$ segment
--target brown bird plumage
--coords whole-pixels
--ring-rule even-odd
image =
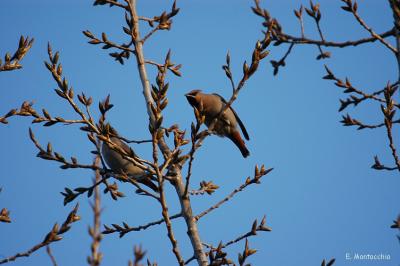
[[[103,142],[102,147],[102,154],[107,165],[116,173],[126,173],[129,177],[133,178],[138,182],[145,185],[150,188],[156,192],[158,192],[158,188],[150,179],[150,175],[146,171],[135,165],[127,159],[123,158],[121,154],[111,148],[107,143]],[[132,150],[127,144],[116,137],[110,137],[111,141],[116,145],[123,149],[127,154],[132,154]]]
[[[237,114],[230,106],[220,117],[214,125],[212,132],[217,135],[223,137],[227,137],[238,147],[242,154],[246,158],[250,154],[238,130],[238,124],[246,140],[250,140],[246,129],[243,123]],[[210,94],[202,93],[201,90],[193,90],[185,95],[190,105],[198,109],[202,104],[203,112],[205,119],[205,124],[209,127],[212,122],[221,111],[227,103],[223,97],[217,94]]]

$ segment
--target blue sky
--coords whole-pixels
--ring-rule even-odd
[[[375,154],[385,163],[392,164],[384,129],[358,131],[340,126],[341,115],[337,112],[342,94],[332,83],[321,79],[325,75],[324,62],[340,77],[349,76],[354,86],[372,92],[397,79],[398,71],[394,57],[381,45],[377,43],[348,49],[328,49],[333,57],[323,62],[314,60],[318,54],[317,47],[296,46],[278,76],[274,77],[268,60],[281,58],[285,51],[284,47],[270,47],[271,54],[260,66],[259,70],[247,83],[234,107],[246,125],[251,140],[247,144],[252,156],[244,160],[230,141],[213,136],[207,139],[196,157],[192,186],[196,189],[201,180],[212,180],[221,187],[213,196],[193,197],[193,210],[197,213],[224,197],[251,175],[256,163],[275,168],[260,185],[251,187],[199,222],[199,229],[204,242],[216,244],[230,240],[249,230],[254,219],[267,215],[267,222],[274,230],[249,239],[251,247],[259,251],[248,260],[255,265],[319,265],[322,259],[336,257],[338,265],[361,265],[344,260],[346,252],[391,254],[390,262],[366,262],[362,265],[398,265],[400,258],[396,232],[388,227],[400,211],[398,189],[400,181],[398,173],[379,172],[370,168]],[[92,7],[92,1],[24,1],[2,1],[0,10],[1,54],[15,50],[20,34],[35,37],[34,46],[23,61],[23,70],[0,74],[1,113],[18,106],[25,100],[33,100],[37,109],[46,108],[52,115],[73,118],[77,116],[52,91],[57,87],[42,63],[46,58],[47,42],[51,42],[54,50],[60,50],[64,73],[77,93],[83,91],[97,102],[110,94],[114,107],[107,118],[125,136],[131,139],[148,139],[147,118],[135,61],[131,60],[123,66],[113,61],[104,50],[88,44],[81,31],[87,29],[99,36],[104,30],[112,40],[125,40],[122,32],[123,16],[118,8]],[[144,46],[147,59],[162,61],[168,49],[172,49],[172,61],[183,64],[181,79],[170,75],[169,105],[165,111],[164,125],[178,124],[189,131],[194,115],[183,94],[193,89],[216,92],[228,98],[232,90],[221,67],[225,62],[226,51],[230,51],[233,74],[236,80],[240,78],[243,60],[250,60],[255,41],[260,38],[261,20],[250,11],[251,1],[203,1],[178,1],[181,11],[174,19],[172,30],[158,33]],[[7,126],[0,126],[1,151],[0,208],[7,207],[11,212],[12,224],[0,224],[0,258],[26,250],[41,240],[55,222],[61,223],[73,206],[63,207],[60,190],[91,185],[92,172],[80,170],[63,171],[55,164],[35,157],[37,151],[28,138],[29,118],[13,118]],[[132,246],[142,244],[151,260],[163,265],[175,265],[165,226],[158,226],[144,232],[131,233],[120,239],[115,235],[106,235],[100,245],[104,255],[103,265],[125,265],[132,256]],[[161,217],[160,207],[152,200],[135,195],[131,188],[120,185],[127,197],[115,202],[104,194],[102,224],[126,222],[134,227]],[[87,198],[82,196],[79,200],[82,220],[74,225],[63,241],[52,245],[53,252],[60,265],[83,265],[90,252],[90,239],[86,229],[93,221]],[[74,155],[82,162],[92,162],[91,145],[76,126],[55,126],[48,128],[32,125],[40,143],[52,142],[54,149],[67,157]],[[328,40],[346,40],[369,36],[350,15],[340,9],[341,1],[321,1],[322,25]],[[379,33],[392,27],[392,16],[387,2],[368,0],[359,3],[359,14]],[[300,28],[292,11],[302,3],[308,7],[308,1],[284,1],[261,1],[287,32],[298,36]],[[379,104],[369,103],[346,110],[355,117],[373,123],[382,121]],[[169,1],[139,1],[138,12],[145,16],[154,16],[171,7]],[[192,255],[183,221],[175,221],[174,226],[185,259]],[[12,265],[51,265],[48,257],[43,249],[28,259],[22,258]],[[151,158],[151,147],[146,144],[132,146],[143,158]],[[173,190],[168,190],[169,208],[175,214],[179,208]],[[306,35],[317,38],[315,27],[310,19],[306,18]],[[231,258],[235,259],[245,244],[241,243],[228,249]],[[155,78],[155,69],[148,67],[151,83]]]

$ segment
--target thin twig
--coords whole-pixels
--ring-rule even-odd
[[[259,225],[256,219],[252,224],[251,229],[247,232],[229,241],[225,242],[225,244],[220,244],[219,247],[222,248],[226,248],[226,247],[239,242],[242,240],[247,238],[253,236],[257,235],[257,232],[261,231],[262,232],[269,232],[273,230],[268,226],[266,224],[266,217],[265,215]],[[216,249],[211,246],[213,245],[209,245],[211,249]]]
[[[260,173],[256,175],[253,179],[247,178],[246,181],[237,188],[234,190],[227,196],[223,199],[207,209],[202,212],[193,218],[197,221],[204,216],[208,214],[212,211],[218,208],[225,203],[235,196],[238,193],[242,191],[248,186],[252,184],[258,184],[262,176],[266,175],[274,169],[272,168],[267,169],[269,170],[264,170]],[[258,169],[258,167],[255,168]]]
[[[382,164],[381,163],[377,155],[376,157],[375,155],[374,160],[374,164],[370,167],[376,170],[385,170],[390,171],[399,170],[400,168],[399,169],[396,165],[396,167],[389,167]]]
[[[130,140],[123,137],[119,137],[119,138],[127,143],[141,144],[144,143],[150,143],[153,141],[151,140]]]
[[[304,23],[303,16],[303,12],[304,8],[301,4],[299,10],[294,10],[294,13],[297,18],[298,18],[300,25],[301,33],[301,37],[304,38],[305,36]],[[258,9],[262,9],[259,7],[259,3],[258,5]]]
[[[244,189],[250,184],[247,183],[245,183],[241,185],[233,191],[227,196],[223,199],[207,209],[202,212],[194,217],[195,220],[197,221],[204,216],[208,214],[212,211],[218,208],[225,203],[235,196],[236,194],[240,192]]]
[[[117,6],[124,9],[128,9],[126,8],[128,7],[122,4],[117,1],[113,0],[97,0],[103,2],[105,2],[101,4],[105,4],[107,3],[111,5],[109,6]],[[95,4],[95,6],[97,2],[96,0]]]
[[[24,252],[21,252],[14,255],[1,260],[0,259],[0,264],[3,264],[12,261],[14,261],[19,258],[24,257],[29,257],[31,254],[40,249],[47,246],[52,243],[58,241],[62,239],[61,235],[70,230],[71,224],[79,220],[81,218],[76,214],[78,209],[78,205],[76,205],[72,211],[69,214],[60,229],[57,223],[53,226],[52,230],[47,234],[43,241]]]
[[[66,100],[72,108],[81,118],[85,123],[91,131],[97,134],[100,134],[100,132],[96,125],[88,119],[82,110],[77,105],[74,100],[74,91],[72,87],[70,87],[66,78],[62,76],[62,68],[60,63],[57,66],[59,55],[58,51],[53,55],[52,49],[50,43],[48,43],[48,50],[49,62],[45,62],[46,67],[51,73],[54,80],[57,84],[59,88],[55,90],[58,95],[62,98]]]
[[[184,196],[187,197],[189,189],[190,180],[192,173],[192,167],[194,159],[194,156],[198,146],[196,137],[197,135],[201,125],[201,121],[197,120],[196,125],[197,126],[192,126],[191,139],[191,144],[192,142],[191,149],[189,155],[189,160],[185,186]]]
[[[363,38],[356,40],[340,42],[332,41],[325,41],[309,39],[309,38],[296,37],[288,34],[282,33],[279,40],[284,43],[306,44],[310,44],[319,45],[327,47],[336,47],[341,48],[351,46],[357,46],[362,44],[374,42],[379,39],[375,37],[371,37]],[[396,35],[395,34],[395,32],[394,28],[391,29],[381,34],[377,34],[381,38],[385,38]]]
[[[281,65],[282,67],[286,65],[285,61],[287,57],[288,57],[292,50],[295,44],[293,43],[291,43],[288,48],[286,52],[282,58],[278,61],[272,60],[270,61],[274,69],[273,74],[276,75],[278,74],[279,68]]]
[[[55,258],[53,254],[52,253],[50,246],[51,245],[47,245],[46,250],[46,251],[50,258],[53,265],[53,266],[57,266],[57,263]]]
[[[394,36],[396,40],[396,45],[397,51],[396,56],[398,67],[398,81],[400,84],[400,31],[399,33],[400,25],[400,5],[398,1],[396,3],[396,0],[389,0],[389,3],[392,10],[394,22],[394,28],[395,32]]]
[[[322,42],[324,42],[325,41],[320,24],[320,16],[321,14],[319,9],[319,7],[314,16],[314,20],[316,24],[318,32]],[[330,56],[328,54],[323,51],[321,45],[318,45],[318,48],[320,52],[320,58],[322,59]],[[313,5],[312,2],[311,5]]]
[[[134,227],[131,227],[125,223],[124,222],[124,227],[118,226],[113,224],[114,229],[113,229],[108,226],[104,225],[105,229],[102,233],[103,234],[109,234],[117,232],[121,235],[119,236],[122,237],[126,234],[133,231],[140,231],[145,230],[152,226],[159,225],[165,222],[164,217],[160,219],[155,221],[150,222],[146,224]],[[176,219],[183,216],[179,213],[169,217],[170,220]]]
[[[362,98],[352,98],[352,100],[357,102],[356,103],[358,104],[363,101],[369,99],[382,103],[386,103],[386,100],[377,96],[385,92],[386,88],[377,91],[371,94],[366,93],[363,91],[353,86],[348,78],[346,76],[345,81],[344,81],[335,76],[331,70],[325,65],[325,68],[328,74],[329,75],[327,75],[323,77],[324,79],[333,80],[335,81],[335,85],[340,88],[344,89],[343,93],[355,93],[362,96]],[[391,83],[390,87],[394,87],[398,86],[398,82],[396,82],[392,84]],[[400,104],[399,104],[394,101],[393,104],[395,107],[400,108]],[[350,104],[346,102],[342,102],[342,104],[348,104],[346,105]],[[341,107],[340,111],[341,110],[342,110],[346,107]]]
[[[357,11],[353,8],[351,13],[352,13],[361,26],[367,30],[371,35],[373,37],[378,40],[395,54],[399,53],[398,52],[396,48],[394,47],[383,39],[385,38],[375,32],[371,27],[369,27],[359,15]]]
[[[217,248],[211,244],[205,243],[206,242],[201,243],[207,248],[211,250],[208,253],[208,254],[213,251],[220,251],[225,248],[229,246],[239,242],[244,239],[246,239],[249,237],[257,235],[257,232],[269,232],[273,230],[270,227],[266,225],[266,217],[265,215],[259,225],[256,219],[252,224],[251,229],[247,232],[231,240],[224,243],[220,242],[220,243]],[[192,257],[185,261],[185,265],[191,262],[194,258],[193,255]]]
[[[5,61],[3,65],[1,59],[0,62],[0,72],[5,71],[10,71],[23,68],[20,62],[24,57],[30,49],[32,46],[34,41],[33,37],[31,40],[28,36],[26,38],[22,36],[21,35],[19,42],[19,46],[17,50],[12,57],[8,52],[5,56]]]
[[[391,150],[392,154],[394,160],[398,170],[400,171],[400,161],[398,156],[397,153],[393,138],[392,129],[392,125],[387,122],[387,119],[385,119],[385,125],[387,130],[387,134],[389,141],[389,146]]]
[[[345,126],[358,126],[357,130],[368,129],[374,129],[379,128],[385,126],[385,122],[383,123],[373,125],[371,124],[366,124],[356,119],[355,119],[348,114],[341,117],[343,118],[340,122]],[[392,124],[398,124],[400,123],[400,119],[392,121]]]
[[[155,21],[154,18],[150,18],[141,16],[139,16],[139,20],[145,21],[148,22],[154,22]]]
[[[159,26],[158,26],[154,28],[144,37],[143,38],[141,41],[143,43],[145,43],[147,39],[151,37],[155,32],[159,30]]]

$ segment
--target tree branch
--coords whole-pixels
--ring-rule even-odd
[[[9,262],[14,261],[19,258],[24,257],[28,257],[33,253],[43,247],[45,247],[54,242],[58,241],[62,239],[62,234],[70,230],[71,226],[71,224],[79,220],[80,220],[80,218],[77,214],[78,209],[79,205],[77,204],[72,211],[71,211],[66,219],[60,229],[57,223],[53,226],[52,230],[48,233],[42,242],[34,246],[30,249],[24,252],[18,253],[14,255],[1,260],[0,259],[0,264],[3,264]]]
[[[354,5],[352,5],[351,0],[348,0],[347,2],[349,9],[350,7],[351,12],[355,18],[363,28],[367,30],[371,35],[373,37],[378,40],[385,46],[395,54],[399,53],[398,52],[397,49],[393,47],[390,43],[386,42],[383,37],[376,33],[372,28],[368,26],[365,22],[359,15],[357,11],[357,4],[355,1]]]
[[[257,165],[255,168],[255,174],[253,178],[248,177],[244,183],[242,184],[223,199],[207,209],[202,212],[193,218],[197,221],[204,216],[208,214],[212,211],[218,208],[222,205],[227,202],[232,198],[238,193],[242,191],[248,186],[252,184],[259,184],[262,177],[266,175],[274,169],[270,168],[266,170],[265,169],[264,164],[259,171]]]
[[[1,59],[0,60],[0,72],[5,71],[10,71],[23,68],[20,62],[24,57],[30,49],[32,46],[34,41],[33,37],[31,40],[28,36],[26,38],[22,36],[21,35],[19,42],[19,46],[17,50],[12,57],[9,53],[6,53],[4,59],[5,60],[4,65]]]
[[[53,265],[53,266],[57,266],[57,263],[55,258],[53,254],[52,253],[50,246],[51,245],[47,245],[46,247],[46,251],[50,258]]]
[[[102,238],[100,226],[101,220],[100,222],[101,208],[101,197],[99,187],[95,185],[94,192],[94,198],[93,203],[90,204],[93,212],[93,227],[89,227],[89,234],[92,239],[91,248],[91,254],[87,257],[87,261],[89,265],[94,266],[99,266],[101,262],[102,258],[102,253],[99,251],[100,247],[100,242]],[[102,182],[102,178],[100,172],[96,169],[95,176],[93,183],[96,184]],[[99,155],[97,155],[94,160],[94,164],[99,166],[101,161]]]
[[[308,38],[298,37],[293,36],[288,34],[283,33],[279,36],[282,37],[278,40],[283,43],[305,44],[322,45],[320,46],[342,48],[350,46],[357,46],[363,44],[374,42],[379,39],[375,37],[371,37],[363,38],[356,40],[346,41],[342,42],[321,40],[316,40]],[[395,34],[395,29],[391,29],[387,31],[377,35],[381,38],[385,38],[396,35]]]
[[[119,225],[115,224],[111,225],[115,228],[112,228],[106,225],[104,225],[105,229],[102,233],[103,234],[109,234],[113,233],[118,232],[120,237],[122,237],[126,234],[133,231],[138,231],[145,230],[155,225],[159,225],[165,222],[164,217],[160,219],[155,221],[150,222],[146,224],[134,227],[130,227],[127,223],[123,222],[123,227]],[[169,217],[170,220],[176,219],[183,216],[181,215],[183,214],[179,213]]]
[[[154,129],[157,128],[155,115],[152,110],[152,106],[154,102],[151,95],[151,89],[145,65],[145,59],[143,53],[143,44],[141,41],[139,30],[139,17],[136,11],[136,0],[131,0],[126,3],[128,3],[131,19],[131,36],[135,46],[135,54],[137,61],[139,74],[140,76],[145,100],[150,123],[150,127]],[[188,227],[188,234],[192,244],[199,265],[203,266],[207,265],[207,260],[203,251],[197,226],[193,218],[191,206],[189,197],[185,197],[185,188],[183,184],[180,170],[177,166],[172,170],[175,174],[174,186],[177,192],[180,202],[182,210],[182,214]],[[171,152],[169,148],[162,137],[158,141],[159,146],[165,157],[170,156]],[[175,8],[175,2],[171,14],[175,15],[179,10]]]

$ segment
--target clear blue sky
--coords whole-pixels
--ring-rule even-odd
[[[321,62],[314,59],[319,54],[315,47],[296,47],[277,77],[273,76],[269,59],[279,59],[285,51],[282,47],[270,47],[271,55],[247,84],[234,106],[247,127],[251,140],[247,143],[252,156],[245,160],[228,139],[209,137],[195,158],[193,184],[196,189],[201,180],[212,180],[221,187],[213,196],[194,197],[192,201],[196,213],[228,194],[253,172],[254,164],[263,164],[276,169],[265,177],[261,185],[250,187],[227,204],[198,223],[203,241],[214,244],[232,239],[250,229],[253,220],[266,214],[273,231],[250,239],[250,246],[259,251],[248,260],[255,265],[319,265],[322,259],[336,257],[338,265],[398,265],[400,261],[399,244],[394,230],[388,227],[399,212],[399,174],[370,170],[374,155],[378,155],[384,163],[392,164],[384,129],[360,131],[340,126],[339,106],[340,90],[328,81],[322,80],[325,62],[340,77],[349,76],[355,86],[370,91],[382,88],[389,80],[396,81],[398,72],[394,57],[380,44],[369,44],[358,48],[330,49],[334,58]],[[112,60],[103,49],[88,44],[80,31],[88,29],[97,35],[107,32],[110,39],[117,40],[124,37],[122,33],[123,16],[118,8],[92,7],[92,1],[2,1],[0,11],[0,54],[15,50],[20,34],[35,37],[35,45],[23,61],[23,70],[0,74],[1,113],[18,106],[25,100],[33,100],[38,111],[45,107],[53,116],[77,117],[52,91],[56,86],[44,66],[47,41],[51,42],[54,50],[60,50],[64,72],[77,93],[83,91],[97,102],[109,94],[115,106],[109,114],[110,121],[125,136],[132,139],[148,139],[147,119],[135,62],[131,60],[122,66]],[[226,52],[230,49],[234,78],[239,79],[243,61],[250,58],[255,41],[260,38],[261,20],[250,11],[251,1],[208,1],[178,1],[181,13],[175,17],[172,31],[159,33],[145,45],[145,56],[153,60],[162,60],[168,49],[172,48],[172,61],[183,64],[181,79],[170,76],[169,105],[165,112],[165,125],[178,124],[189,131],[194,115],[183,94],[196,88],[230,97],[230,85],[221,68],[225,61]],[[80,170],[62,171],[57,164],[34,157],[37,151],[28,138],[29,118],[10,119],[10,125],[0,126],[1,151],[0,208],[7,207],[11,212],[12,224],[0,224],[0,258],[24,251],[40,241],[56,221],[61,223],[74,205],[63,206],[60,190],[91,185],[92,172]],[[127,234],[122,240],[116,235],[106,235],[100,245],[104,255],[103,265],[125,265],[132,256],[133,245],[142,244],[150,259],[162,265],[174,265],[175,261],[163,224],[144,232]],[[130,187],[120,186],[127,197],[115,202],[103,195],[103,224],[126,222],[133,226],[160,218],[160,207],[151,200],[135,195]],[[90,239],[86,229],[93,221],[87,198],[82,196],[79,200],[82,220],[74,225],[63,241],[52,245],[53,252],[60,265],[84,265],[90,252]],[[73,126],[55,126],[48,128],[33,124],[33,129],[41,143],[52,142],[54,149],[67,157],[74,155],[82,162],[90,163],[93,157],[89,152],[92,148],[85,135]],[[323,0],[321,4],[322,24],[327,39],[338,40],[354,39],[368,35],[349,14],[340,9],[341,1]],[[392,27],[392,18],[387,1],[368,0],[359,2],[359,13],[378,33]],[[292,11],[302,3],[308,7],[308,1],[272,1],[261,1],[281,23],[288,33],[299,34],[299,27]],[[360,264],[345,261],[346,252],[391,254],[392,261]],[[348,111],[356,117],[369,122],[381,122],[379,104],[367,104]],[[153,16],[170,7],[170,1],[139,1],[138,12],[146,16]],[[185,258],[192,256],[183,221],[177,221],[174,227]],[[51,265],[48,257],[43,249],[28,259],[22,258],[12,265]],[[151,158],[150,145],[134,145],[135,150],[145,158]],[[173,191],[169,189],[170,211],[174,214],[179,208]],[[235,261],[245,243],[241,243],[227,250]],[[318,38],[313,23],[306,18],[306,34]],[[154,69],[149,68],[150,78],[154,81]]]

